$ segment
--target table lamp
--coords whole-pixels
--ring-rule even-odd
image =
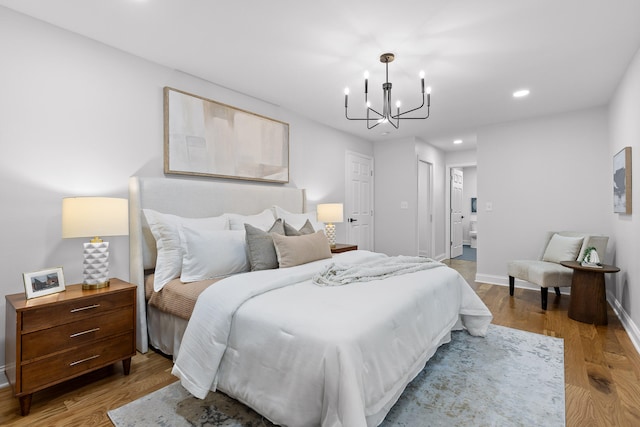
[[[339,223],[343,222],[343,203],[332,203],[328,204],[319,204],[317,207],[317,220],[326,224],[326,234],[331,247],[335,248],[335,223]]]
[[[62,199],[62,238],[94,237],[89,243],[84,243],[84,253],[83,272],[84,278],[83,289],[97,289],[109,286],[109,243],[102,240],[99,236],[119,236],[128,234],[128,200],[120,198],[92,197],[72,197]]]

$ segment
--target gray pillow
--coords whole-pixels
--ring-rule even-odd
[[[298,236],[316,233],[312,225],[308,219],[307,219],[302,227],[298,231],[292,226],[285,222],[284,223],[284,236]]]
[[[264,231],[249,224],[244,224],[246,235],[246,239],[249,263],[252,271],[271,269],[276,269],[279,265],[271,233],[284,235],[285,232],[282,219],[277,219],[268,231]]]

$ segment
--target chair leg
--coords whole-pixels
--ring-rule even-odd
[[[513,296],[514,294],[514,280],[515,280],[513,276],[509,276],[509,290],[510,296]]]
[[[547,309],[547,297],[549,294],[549,288],[540,288],[540,300],[542,304],[542,309],[545,310]]]
[[[558,287],[554,287],[556,295],[559,296],[561,295],[560,290],[560,288]]]
[[[543,287],[541,287],[541,302],[542,310],[547,310],[548,289],[549,288]]]

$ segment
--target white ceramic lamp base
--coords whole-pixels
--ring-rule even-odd
[[[335,224],[329,223],[325,225],[325,229],[326,235],[330,245],[333,249],[336,245],[335,238]]]
[[[109,286],[109,250],[109,242],[100,242],[98,243],[84,243],[84,253],[83,272],[84,278],[83,289],[96,289]]]

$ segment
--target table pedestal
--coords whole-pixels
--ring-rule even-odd
[[[614,266],[604,265],[600,268],[582,266],[579,262],[561,262],[562,265],[573,269],[570,300],[568,314],[569,318],[582,322],[598,325],[604,325],[608,324],[605,282],[605,273],[614,273],[620,270]]]

